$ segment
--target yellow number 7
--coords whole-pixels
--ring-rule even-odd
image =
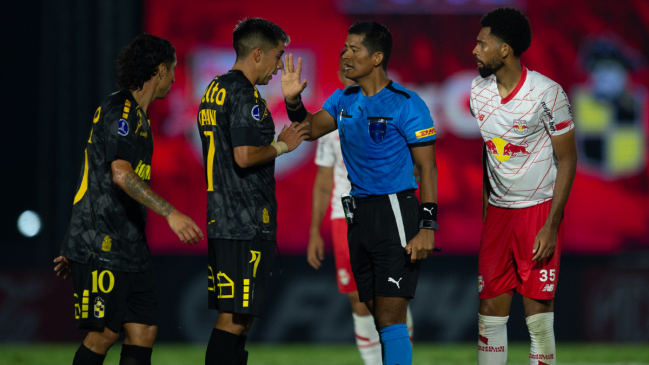
[[[210,140],[206,167],[207,171],[207,184],[208,186],[207,191],[214,191],[213,184],[213,166],[215,150],[214,141],[214,131],[204,131],[204,133]]]

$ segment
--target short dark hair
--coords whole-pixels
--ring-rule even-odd
[[[233,46],[236,52],[237,60],[247,57],[255,48],[261,48],[265,53],[275,47],[281,42],[286,46],[290,43],[290,38],[281,27],[267,20],[260,18],[246,18],[237,24],[233,32]]]
[[[383,69],[387,71],[387,67],[391,53],[392,45],[392,36],[389,30],[382,24],[375,22],[364,22],[358,21],[349,28],[348,34],[363,35],[364,37],[362,43],[367,49],[370,56],[376,52],[383,52]]]
[[[134,38],[127,46],[123,48],[119,54],[116,62],[117,72],[117,86],[131,90],[141,90],[145,82],[149,80],[158,73],[158,65],[163,63],[169,67],[175,61],[175,49],[171,43],[166,39],[152,35],[147,33],[143,33]]]
[[[512,8],[497,8],[484,16],[480,22],[483,28],[487,27],[491,28],[491,34],[508,44],[513,49],[515,57],[519,57],[531,46],[532,34],[530,24],[528,19],[520,10]]]

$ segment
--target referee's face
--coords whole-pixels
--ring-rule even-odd
[[[260,61],[258,65],[258,76],[256,84],[261,85],[267,85],[272,78],[273,75],[276,75],[281,65],[281,59],[284,52],[284,44],[280,42],[279,46],[270,50],[267,54],[264,52],[262,53]]]
[[[374,68],[371,56],[366,47],[361,43],[365,35],[349,34],[345,43],[345,51],[342,56],[342,61],[344,69],[344,76],[349,79],[356,80],[371,73]]]

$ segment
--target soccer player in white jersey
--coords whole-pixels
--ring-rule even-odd
[[[569,196],[576,170],[577,155],[571,109],[566,95],[560,85],[544,76],[523,66],[520,57],[531,45],[531,30],[528,19],[518,10],[510,8],[499,8],[481,18],[482,27],[473,51],[480,75],[471,84],[471,110],[477,121],[485,142],[483,152],[483,227],[479,256],[479,322],[478,364],[505,364],[507,357],[507,323],[513,291],[523,294],[526,320],[531,339],[530,364],[555,364],[556,355],[553,325],[554,298],[559,274],[563,211]]]
[[[332,235],[336,267],[337,281],[339,292],[348,295],[351,305],[356,343],[365,365],[382,365],[381,343],[372,315],[365,304],[359,301],[358,293],[351,267],[349,248],[347,238],[347,225],[340,197],[351,192],[351,185],[347,177],[348,173],[343,160],[338,129],[319,139],[315,161],[318,169],[314,183],[312,201],[312,216],[309,242],[307,252],[307,260],[314,269],[319,269],[324,258],[324,244],[320,231],[327,208],[331,203]],[[344,76],[343,50],[340,55],[338,77],[345,88],[356,83]],[[411,313],[408,307],[406,322],[410,336],[412,342],[413,326]]]

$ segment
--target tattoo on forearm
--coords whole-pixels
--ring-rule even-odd
[[[125,178],[125,190],[133,199],[142,204],[156,213],[166,218],[175,208],[164,199],[157,194],[133,171],[129,171]]]

